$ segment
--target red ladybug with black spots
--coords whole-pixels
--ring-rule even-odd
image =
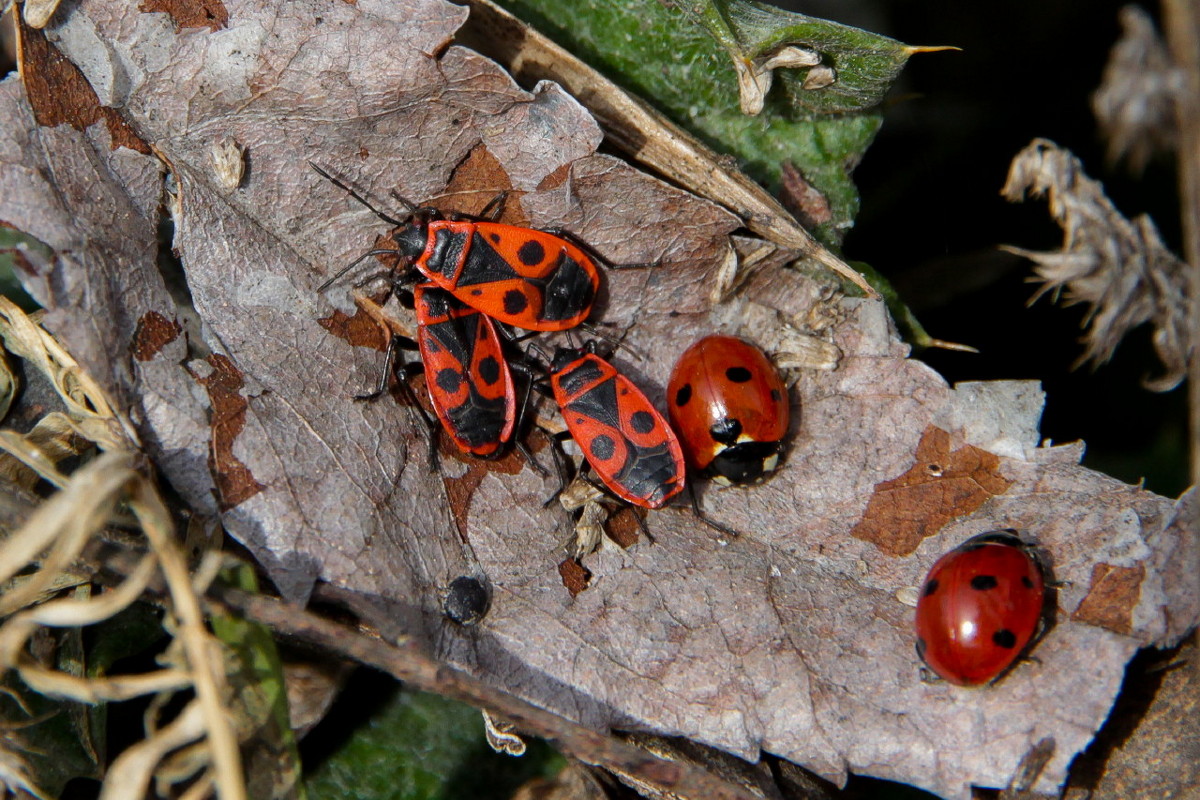
[[[477,218],[457,214],[447,217],[435,208],[417,207],[398,197],[410,210],[406,219],[396,219],[380,212],[347,185],[313,164],[314,169],[395,227],[389,234],[396,248],[374,249],[324,283],[323,288],[362,260],[372,255],[397,255],[427,279],[474,308],[503,323],[534,331],[558,331],[577,326],[589,316],[601,280],[594,258],[564,232],[552,232],[499,223],[487,217],[501,208],[496,200]]]
[[[783,441],[789,426],[789,405],[787,388],[771,361],[757,346],[736,337],[715,335],[702,338],[684,352],[674,368],[668,387],[668,409],[672,424],[681,437],[690,467],[722,484],[752,484],[763,480],[778,466],[784,446]]]
[[[595,343],[582,348],[559,348],[552,361],[551,387],[569,432],[578,443],[590,465],[607,487],[618,497],[630,503],[652,509],[660,508],[685,487],[685,463],[678,439],[662,415],[636,386],[610,363],[595,353]]]
[[[936,561],[920,589],[915,622],[918,654],[933,672],[952,684],[971,687],[990,683],[1002,675],[1033,643],[1043,627],[1046,582],[1043,567],[1032,548],[1012,530],[996,530],[974,536]]]

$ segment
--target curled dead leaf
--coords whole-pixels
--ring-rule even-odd
[[[1185,263],[1167,249],[1151,219],[1143,214],[1130,221],[1113,206],[1100,183],[1090,178],[1077,157],[1047,140],[1037,138],[1014,158],[1002,194],[1013,203],[1028,197],[1047,197],[1052,215],[1063,229],[1063,248],[1055,252],[1035,252],[1011,247],[1006,249],[1033,260],[1042,286],[1032,300],[1049,292],[1056,295],[1065,288],[1065,302],[1087,304],[1085,350],[1079,361],[1100,365],[1108,360],[1126,333],[1147,322],[1154,327],[1153,344],[1166,372],[1159,377],[1146,379],[1145,384],[1152,391],[1167,391],[1178,385],[1186,375],[1187,360],[1193,346],[1188,324],[1188,276]]]
[[[1140,173],[1155,154],[1173,152],[1178,144],[1178,128],[1176,120],[1176,99],[1184,89],[1185,81],[1172,62],[1149,14],[1138,6],[1128,4],[1118,12],[1123,29],[1121,38],[1113,47],[1100,84],[1092,96],[1092,107],[1102,132],[1107,140],[1107,156],[1112,163],[1125,158],[1132,173]]]

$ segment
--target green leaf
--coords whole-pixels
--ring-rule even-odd
[[[231,649],[236,672],[229,676],[230,683],[236,687],[236,701],[231,708],[241,740],[249,793],[253,797],[305,797],[299,756],[290,722],[286,690],[280,657],[269,628],[241,617],[214,615],[211,621],[212,630],[218,639]],[[258,586],[253,569],[248,563],[220,573],[223,581],[245,591],[258,592]]]
[[[562,768],[563,760],[541,741],[531,741],[525,755],[519,758],[494,753],[486,743],[481,714],[477,709],[437,695],[396,689],[383,689],[374,685],[371,698],[373,713],[330,758],[318,765],[306,781],[311,797],[353,797],[359,800],[456,800],[460,798],[508,798],[519,784],[535,776],[555,773]],[[365,680],[376,683],[372,675]]]
[[[25,291],[16,276],[16,270],[28,263],[28,259],[23,255],[23,251],[32,251],[38,254],[39,260],[48,261],[54,257],[53,251],[36,239],[18,231],[0,226],[0,294],[9,298],[23,310],[30,313],[40,307]]]
[[[718,152],[730,154],[749,176],[775,192],[779,187],[784,162],[790,162],[828,200],[832,218],[811,230],[827,246],[837,246],[858,213],[859,199],[849,174],[871,142],[882,120],[877,110],[823,116],[793,107],[785,93],[770,94],[763,114],[746,117],[739,109],[738,78],[728,53],[686,12],[651,1],[634,6],[622,0],[504,0],[503,4],[620,85],[647,100]],[[861,54],[845,44],[839,56],[852,70],[859,64],[885,61],[860,45]],[[836,29],[845,38],[852,29],[821,22],[827,41],[837,37],[827,31]],[[738,28],[732,26],[726,41],[737,42]],[[770,40],[762,33],[753,39],[761,44]],[[878,77],[849,84],[878,82]],[[859,38],[873,36],[859,31]]]
[[[781,75],[788,98],[798,108],[823,114],[865,110],[879,104],[911,54],[918,51],[892,39],[855,28],[787,11],[750,0],[690,0],[688,9],[735,61],[750,61],[763,58],[788,46],[798,46],[813,53],[819,62],[814,66],[788,70]]]

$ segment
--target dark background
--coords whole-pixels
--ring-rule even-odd
[[[931,350],[916,354],[951,381],[1009,378],[1039,379],[1048,394],[1041,435],[1056,442],[1087,441],[1085,464],[1131,483],[1144,478],[1149,489],[1174,498],[1186,487],[1186,389],[1156,395],[1141,388],[1143,377],[1162,374],[1145,325],[1123,341],[1109,365],[1072,369],[1082,349],[1084,306],[1062,307],[1046,297],[1026,307],[1035,290],[1030,262],[998,251],[999,243],[1049,251],[1061,245],[1061,231],[1049,216],[1045,200],[1010,205],[999,196],[1011,158],[1035,137],[1047,137],[1081,157],[1090,176],[1103,181],[1114,204],[1128,217],[1148,212],[1176,254],[1181,248],[1175,165],[1171,157],[1158,158],[1140,177],[1106,164],[1104,145],[1089,105],[1112,46],[1120,35],[1119,2],[1070,2],[942,3],[923,0],[840,2],[793,2],[793,10],[863,27],[913,45],[956,45],[963,51],[914,55],[887,105],[883,128],[854,175],[862,196],[862,212],[845,242],[846,257],[871,263],[894,283],[931,336],[978,347],[980,355]]]

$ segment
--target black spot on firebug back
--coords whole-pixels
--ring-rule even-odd
[[[528,300],[523,292],[513,289],[505,293],[503,300],[503,305],[505,312],[511,315],[519,314],[528,307]]]
[[[499,380],[501,373],[500,365],[496,358],[489,355],[481,360],[479,364],[479,372],[480,376],[487,385],[493,385]]]
[[[518,250],[517,255],[521,262],[528,266],[533,266],[541,263],[545,257],[545,251],[541,243],[535,240],[527,240]]]
[[[594,438],[590,444],[590,451],[594,456],[602,461],[610,459],[615,454],[615,443],[611,437],[602,434]]]
[[[648,412],[643,410],[639,410],[632,415],[630,419],[630,424],[634,431],[643,434],[651,432],[655,426],[654,416]]]
[[[462,384],[463,378],[460,372],[451,368],[447,368],[438,371],[436,381],[439,388],[448,393],[452,394],[457,392]]]

